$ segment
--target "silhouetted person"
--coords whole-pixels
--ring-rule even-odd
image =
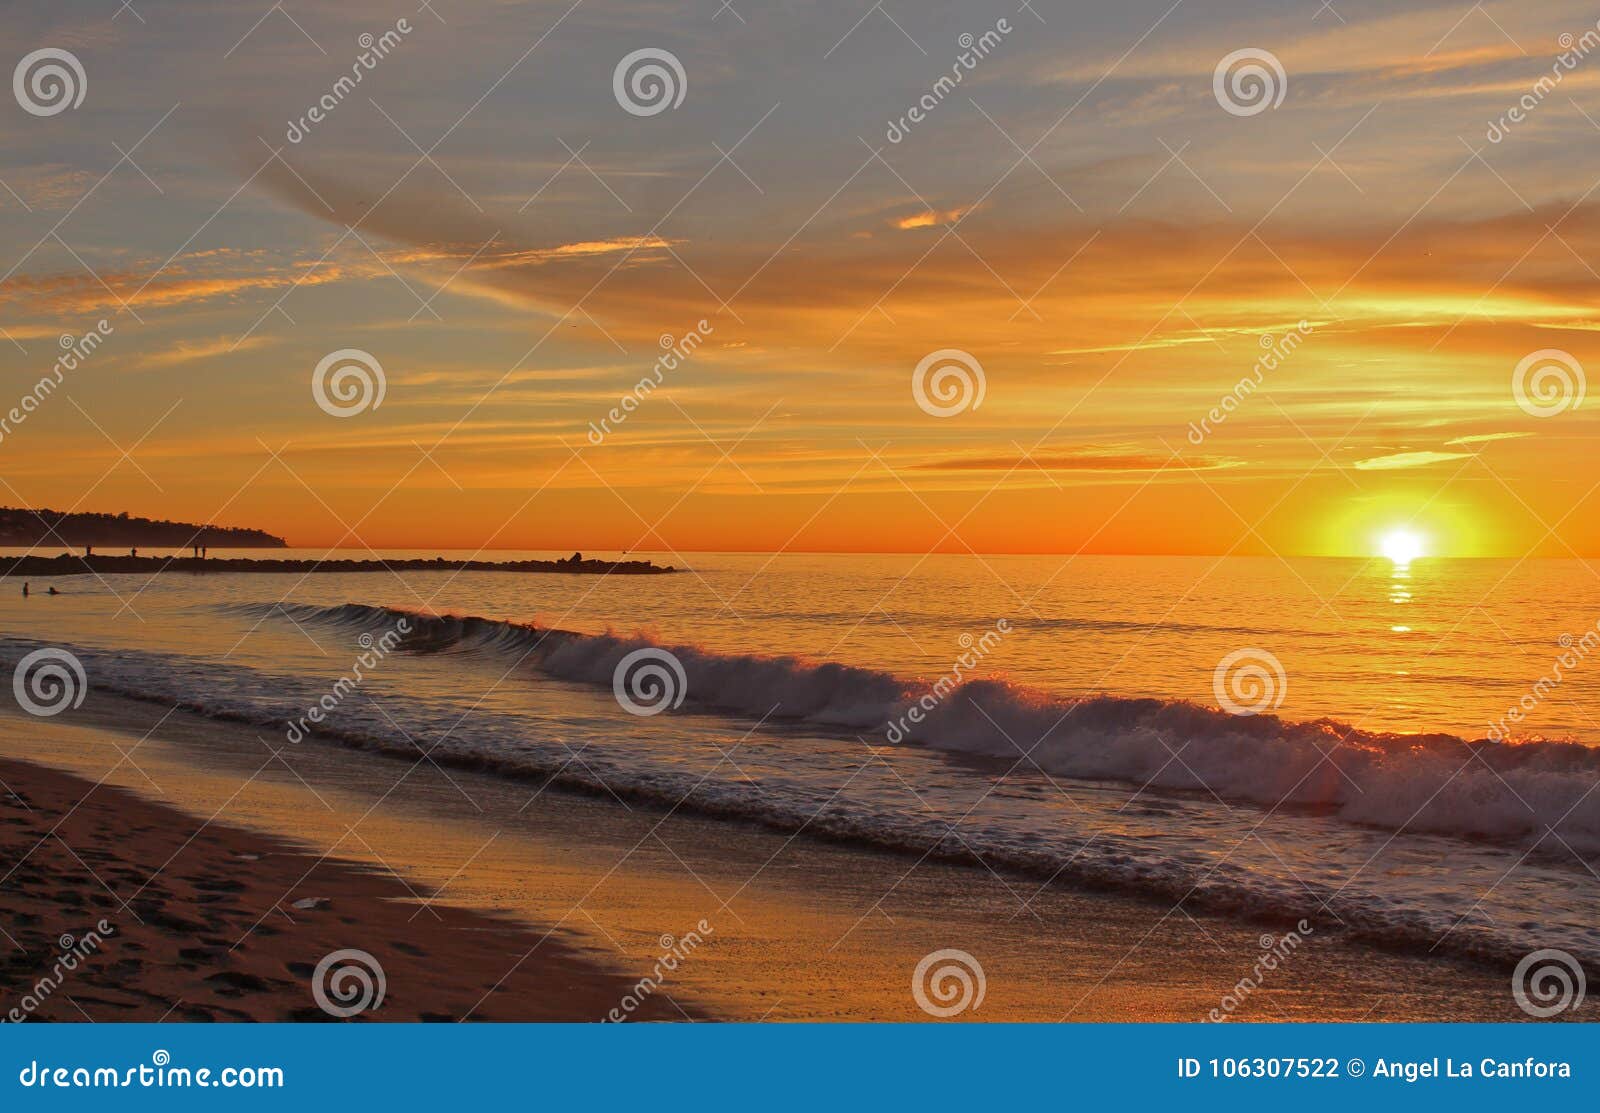
[[[47,589],[47,594],[53,596],[61,594],[57,589],[57,588],[52,585]]]
[[[138,551],[136,547],[132,547],[130,553],[130,555],[136,559],[138,555]]]
[[[30,591],[28,582],[24,582],[22,586],[22,596],[25,598],[29,597]]]
[[[93,557],[93,551],[92,546],[86,546],[86,557]]]

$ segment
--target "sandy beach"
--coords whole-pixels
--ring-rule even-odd
[[[918,960],[944,947],[964,947],[982,961],[987,993],[961,1020],[1279,1019],[1520,1019],[1501,970],[1458,960],[1383,951],[1346,940],[1332,923],[1314,925],[1279,974],[1237,992],[1269,944],[1281,947],[1282,931],[1119,894],[1084,892],[969,867],[870,850],[435,766],[422,753],[411,763],[311,741],[290,748],[247,728],[94,691],[80,710],[43,720],[7,708],[0,720],[0,752],[7,789],[0,918],[11,935],[0,1003],[12,1008],[53,960],[55,940],[107,916],[117,931],[37,1016],[55,1019],[268,1019],[323,1019],[308,985],[315,962],[339,948],[362,948],[380,959],[389,988],[375,1019],[601,1019],[670,954],[678,960],[628,1019],[928,1020],[910,990]],[[703,942],[686,954],[681,941],[703,923]]]
[[[623,978],[531,929],[441,903],[422,903],[402,879],[223,823],[207,822],[116,789],[26,762],[0,762],[5,860],[0,906],[8,951],[0,975],[7,1020],[323,1021],[335,1018],[316,1002],[311,988],[319,961],[341,949],[358,948],[376,957],[386,978],[382,1003],[355,1014],[369,1020],[592,1020],[600,1018],[628,992]],[[682,1015],[663,997],[642,1002],[638,1016],[653,1019]],[[327,998],[335,1008],[348,1007],[330,988]]]

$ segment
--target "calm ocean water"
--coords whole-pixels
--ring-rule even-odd
[[[1577,561],[1388,561],[1178,558],[873,556],[690,554],[691,572],[664,577],[420,573],[70,578],[57,598],[0,594],[0,656],[8,666],[49,645],[79,659],[89,684],[268,727],[289,745],[365,745],[494,769],[509,777],[563,781],[779,826],[955,858],[971,855],[1036,877],[1122,886],[1207,907],[1299,919],[1407,944],[1509,956],[1551,945],[1600,961],[1600,699],[1600,567]]]

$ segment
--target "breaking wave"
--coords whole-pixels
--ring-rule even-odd
[[[1441,734],[1407,735],[1363,731],[1331,719],[1292,723],[1273,715],[1239,716],[1181,701],[1103,696],[1073,699],[992,679],[968,679],[934,689],[915,680],[854,666],[789,657],[716,653],[699,646],[656,642],[644,635],[582,634],[483,618],[427,615],[360,605],[269,604],[237,607],[256,617],[279,611],[297,622],[367,632],[406,618],[413,628],[400,651],[494,653],[553,677],[610,688],[622,658],[642,648],[666,649],[680,662],[687,684],[683,709],[793,722],[858,734],[875,743],[917,703],[927,710],[904,730],[906,741],[967,758],[1031,764],[1053,775],[1134,784],[1153,790],[1200,793],[1270,809],[1300,809],[1366,826],[1519,845],[1554,843],[1546,850],[1600,857],[1600,751],[1574,743],[1539,741],[1500,743]]]

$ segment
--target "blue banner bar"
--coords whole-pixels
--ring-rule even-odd
[[[515,1108],[740,1110],[894,1109],[898,1108],[985,1109],[1016,1102],[1049,1109],[1102,1100],[1110,1107],[1153,1108],[1157,1102],[1293,1101],[1295,1111],[1402,1108],[1421,1100],[1450,1103],[1451,1109],[1502,1108],[1508,1098],[1561,1101],[1595,1097],[1600,1045],[1587,1025],[641,1025],[116,1025],[10,1026],[0,1038],[0,1105],[9,1110],[62,1105],[169,1109],[195,1103],[217,1108],[236,1101],[257,1107],[358,1108],[391,1099],[405,1109],[486,1098],[517,1102]]]

